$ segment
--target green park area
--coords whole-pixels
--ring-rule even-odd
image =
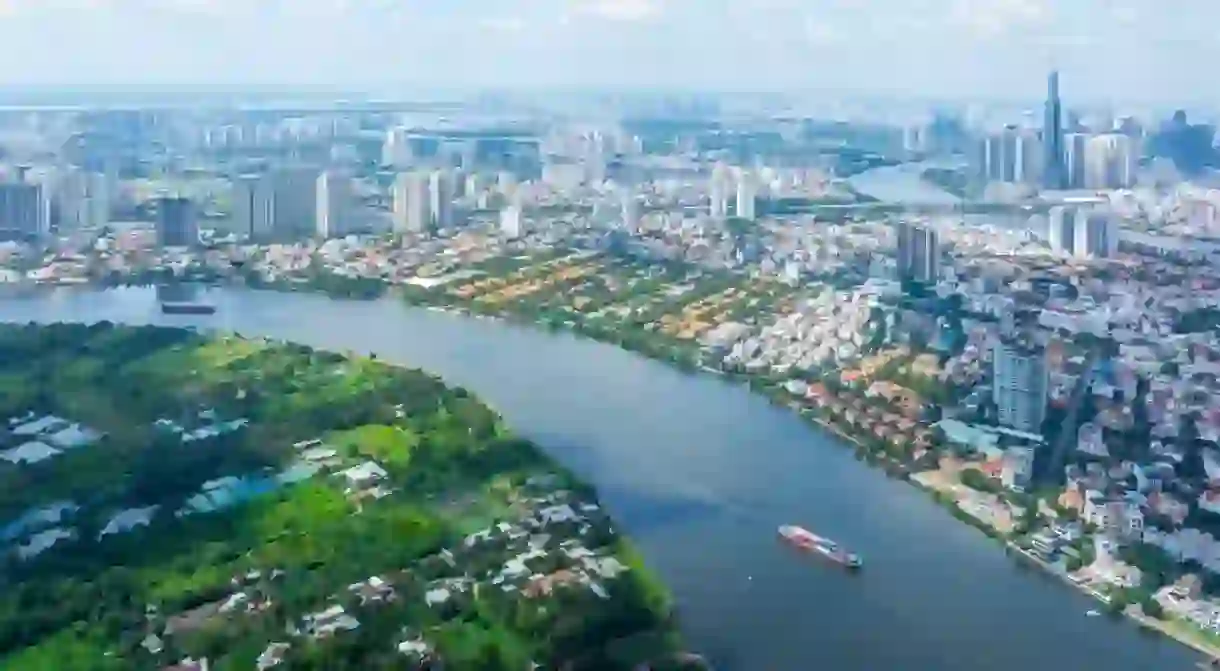
[[[208,660],[212,670],[251,669],[274,657],[284,669],[455,669],[630,669],[645,661],[660,669],[678,645],[667,596],[623,539],[617,537],[593,494],[526,441],[512,436],[495,413],[466,392],[425,373],[283,343],[152,327],[98,325],[0,326],[0,667],[9,671],[175,668],[183,659]]]

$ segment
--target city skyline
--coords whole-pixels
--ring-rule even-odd
[[[0,1],[0,56],[10,65],[3,75],[9,86],[165,87],[355,89],[395,92],[411,87],[750,90],[826,90],[952,98],[1040,97],[1046,70],[1061,70],[1074,99],[1193,103],[1198,94],[1191,77],[1162,77],[1162,73],[1220,57],[1220,42],[1205,28],[1220,10],[1199,0],[1187,0],[1191,11],[1166,13],[1148,0],[1132,0],[1120,6],[1093,0],[1058,6],[1045,0],[932,1],[928,0],[863,4],[846,0],[756,0],[750,3],[709,0],[532,0],[506,7],[481,0],[456,3],[335,0],[293,3],[270,0],[176,0],[156,4],[141,0],[49,0],[35,5]]]

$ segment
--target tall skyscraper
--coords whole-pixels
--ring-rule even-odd
[[[398,233],[422,233],[428,231],[431,221],[431,214],[429,192],[429,181],[427,173],[416,172],[400,173],[396,178],[392,189],[393,209],[393,228]]]
[[[897,261],[899,276],[902,280],[926,283],[935,283],[939,276],[940,251],[938,233],[930,227],[903,221],[897,225]]]
[[[157,241],[161,247],[187,247],[199,244],[199,231],[195,205],[188,199],[180,197],[162,197],[154,201],[157,213],[156,225]]]
[[[1011,340],[996,343],[993,352],[993,400],[996,406],[1000,424],[1010,428],[1040,435],[1047,406],[1048,372],[1045,349]]]
[[[1107,133],[1090,138],[1086,145],[1084,175],[1084,187],[1092,189],[1113,189],[1130,187],[1136,183],[1139,151],[1137,140],[1129,136],[1115,133]]]
[[[353,213],[352,202],[354,198],[351,179],[345,175],[328,171],[320,174],[316,181],[316,234],[322,238],[342,237],[352,232],[355,228],[352,219]]]
[[[1066,187],[1064,164],[1064,137],[1062,109],[1059,93],[1059,73],[1053,70],[1048,77],[1048,95],[1046,103],[1043,130],[1043,145],[1045,152],[1045,167],[1043,173],[1043,186],[1049,189],[1062,189]]]

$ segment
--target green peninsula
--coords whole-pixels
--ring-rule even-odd
[[[141,669],[468,669],[475,670],[675,668],[681,658],[667,594],[613,529],[593,493],[526,441],[511,435],[496,414],[465,391],[421,372],[283,343],[152,327],[122,327],[103,322],[95,325],[0,326],[0,667],[10,671]]]

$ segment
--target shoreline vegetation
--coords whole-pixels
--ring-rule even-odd
[[[1021,495],[1021,507],[996,495],[998,483],[986,481],[973,464],[963,464],[939,430],[931,429],[918,413],[905,413],[890,399],[876,399],[857,387],[842,383],[841,370],[826,371],[803,379],[800,393],[792,393],[785,385],[791,378],[724,368],[718,363],[704,360],[698,347],[668,331],[645,328],[637,318],[633,325],[609,324],[597,317],[607,306],[595,299],[586,305],[548,299],[526,300],[543,295],[564,295],[590,276],[583,270],[557,280],[535,272],[579,257],[583,261],[598,255],[557,250],[527,259],[492,258],[470,279],[457,282],[462,291],[442,282],[433,288],[391,285],[377,278],[350,278],[327,274],[270,282],[243,276],[242,284],[255,289],[319,292],[340,299],[375,299],[389,296],[409,306],[502,321],[552,331],[562,331],[615,346],[668,364],[686,373],[709,372],[733,383],[743,384],[851,445],[858,459],[882,468],[888,475],[925,491],[954,517],[1001,543],[1006,552],[1026,565],[1031,556],[1012,541],[1028,533],[1040,510],[1034,497]],[[1149,617],[1135,604],[1111,611],[1212,657],[1220,657],[1220,645],[1186,623]],[[905,352],[902,362],[886,361],[875,346],[869,348],[883,373],[868,375],[865,379],[896,380],[919,389],[924,397],[938,402],[951,397],[954,391],[927,384],[912,372],[917,353]],[[690,305],[702,305],[752,281],[748,277],[707,277],[707,286],[690,290],[686,300],[665,300],[663,308],[686,315]],[[765,309],[781,315],[793,309],[790,290],[740,293],[751,295],[748,311],[738,305],[725,313],[754,324]],[[1074,579],[1063,569],[1037,559],[1032,565],[1108,605],[1106,595]],[[663,264],[668,279],[684,283],[681,264]],[[514,281],[530,283],[529,292],[506,294]],[[654,323],[665,313],[648,307],[643,310]],[[482,284],[485,290],[462,294],[465,288]],[[999,508],[1025,510],[1019,517]],[[1123,594],[1119,601],[1125,604],[1131,596]],[[579,266],[574,260],[563,272]],[[487,300],[492,295],[509,299]],[[652,278],[642,282],[653,287]]]
[[[280,658],[285,669],[369,670],[382,668],[511,669],[687,669],[708,668],[683,650],[671,598],[627,540],[618,536],[590,488],[505,427],[500,417],[470,394],[421,371],[270,340],[200,334],[186,329],[99,324],[0,325],[0,667],[10,670],[167,668],[183,659],[207,659],[217,671],[254,668],[257,660]]]

